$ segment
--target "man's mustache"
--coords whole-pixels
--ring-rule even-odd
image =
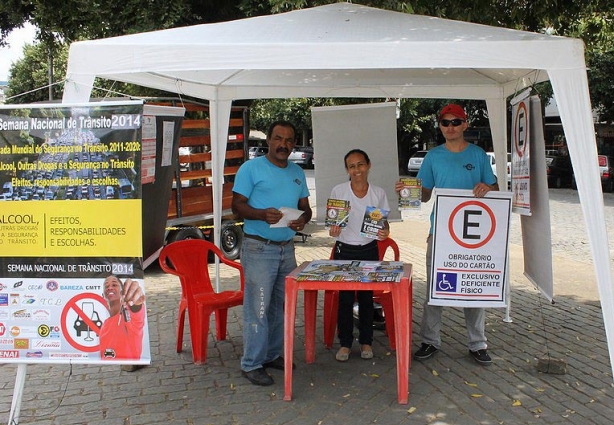
[[[283,153],[287,153],[290,151],[286,148],[284,147],[280,147],[276,149],[276,152],[278,153],[285,152]]]

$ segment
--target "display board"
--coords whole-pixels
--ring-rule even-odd
[[[520,215],[522,233],[524,265],[524,274],[540,291],[549,301],[553,300],[554,292],[550,212],[549,207],[549,194],[546,170],[544,164],[546,163],[541,102],[538,96],[529,97],[531,118],[530,166],[531,174],[529,181],[530,187],[530,196],[531,216]]]
[[[344,155],[352,149],[361,149],[369,155],[371,162],[371,169],[369,175],[369,182],[385,189],[391,210],[388,219],[391,221],[400,220],[400,212],[398,208],[398,196],[394,188],[395,182],[399,179],[397,138],[396,133],[396,102],[385,102],[387,103],[312,108],[312,118],[316,190],[316,219],[319,225],[325,222],[327,200],[334,186],[349,179],[344,163]]]
[[[145,104],[143,115],[143,133],[142,142],[143,146],[142,183],[142,190],[143,256],[145,268],[157,260],[159,251],[163,247],[165,240],[165,230],[168,217],[169,201],[172,194],[173,176],[178,153],[179,140],[185,109],[181,107],[160,106]]]
[[[115,363],[148,364],[151,358],[145,305],[123,308],[112,317],[109,308],[113,294],[105,289],[105,279],[114,274],[123,285],[135,281],[144,293],[142,258],[141,171],[142,101],[77,104],[43,104],[0,107],[0,178],[3,188],[0,218],[0,361],[16,363]],[[102,333],[117,342],[100,343]],[[125,344],[131,344],[134,348],[126,355]]]

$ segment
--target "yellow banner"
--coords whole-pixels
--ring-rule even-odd
[[[0,202],[0,249],[4,256],[27,257],[142,257],[141,199],[72,200]]]

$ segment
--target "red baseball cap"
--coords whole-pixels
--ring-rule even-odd
[[[456,117],[466,121],[467,120],[467,116],[464,110],[460,105],[456,104],[449,104],[445,106],[444,106],[441,111],[439,115],[439,120],[441,120],[444,115],[449,114],[453,115]]]

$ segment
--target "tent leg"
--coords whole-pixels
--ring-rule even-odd
[[[19,364],[17,370],[12,402],[8,425],[14,425],[18,424],[22,397],[24,388],[27,369],[27,364]]]
[[[506,308],[506,314],[504,319],[503,320],[504,322],[509,323],[513,323],[513,319],[510,316],[510,304],[509,300],[508,300]]]
[[[508,253],[507,270],[506,277],[507,281],[506,290],[506,311],[505,318],[502,320],[506,323],[512,323],[513,321],[510,315],[511,305],[511,285],[509,275],[509,251]]]

